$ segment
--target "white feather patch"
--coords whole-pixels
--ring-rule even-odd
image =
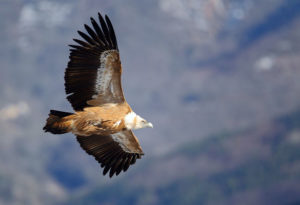
[[[124,119],[125,125],[125,126],[127,129],[131,129],[135,127],[135,125],[134,121],[137,116],[136,113],[132,112],[131,112],[127,114]]]
[[[96,84],[95,91],[99,94],[105,94],[111,83],[113,71],[108,68],[105,67],[107,62],[107,56],[111,55],[111,53],[115,50],[109,50],[103,52],[100,57],[100,68],[98,68],[97,73]],[[94,95],[93,98],[96,98],[97,96],[98,95]],[[112,87],[111,89],[113,89]]]
[[[120,125],[121,121],[120,119],[119,121],[118,121],[112,125],[114,126],[112,127],[116,127]]]

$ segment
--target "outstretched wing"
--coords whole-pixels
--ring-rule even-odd
[[[129,167],[131,165],[135,163],[137,158],[140,158],[144,154],[139,144],[138,140],[135,136],[130,130],[123,131],[113,134],[106,136],[95,135],[89,136],[77,136],[77,139],[83,149],[89,154],[94,156],[95,158],[101,165],[104,169],[103,171],[103,175],[109,172],[109,176],[111,177],[115,174],[118,175],[123,169],[124,173]]]
[[[65,74],[65,89],[67,96],[67,98],[76,111],[81,110],[85,107],[90,106],[96,106],[107,103],[119,103],[125,101],[123,94],[121,83],[121,75],[122,71],[117,42],[112,24],[106,15],[104,20],[100,13],[98,13],[99,22],[101,26],[91,17],[92,29],[89,25],[84,25],[88,34],[78,31],[79,34],[84,40],[73,39],[78,45],[70,45],[71,49],[70,50],[69,62]]]

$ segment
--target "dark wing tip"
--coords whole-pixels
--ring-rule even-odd
[[[104,19],[100,12],[98,12],[98,15],[99,23],[92,17],[90,17],[90,22],[91,20],[92,27],[91,27],[84,23],[84,27],[87,32],[83,32],[79,30],[77,32],[84,40],[85,45],[82,45],[83,43],[79,44],[81,45],[85,47],[89,47],[91,46],[98,45],[103,48],[103,50],[115,49],[118,50],[118,47],[116,38],[114,30],[111,22],[108,16],[106,14]]]
[[[129,167],[135,163],[136,159],[140,158],[143,155],[139,153],[130,153],[123,150],[118,143],[113,140],[107,136],[103,136],[100,138],[96,135],[92,135],[90,136],[77,136],[77,139],[82,149],[86,151],[86,153],[95,157],[95,158],[103,169],[103,175],[108,174],[109,177],[118,176],[122,171],[125,172]]]
[[[111,168],[109,166],[105,166],[104,170],[103,171],[103,175],[105,176],[109,170]]]
[[[126,172],[131,165],[135,164],[136,160],[141,158],[141,155],[139,154],[135,154],[131,153],[126,155],[126,154],[119,158],[119,157],[112,159],[111,163],[107,164],[101,164],[101,167],[104,167],[103,174],[104,176],[109,173],[109,177],[112,178],[114,175],[117,176],[123,171],[124,172]]]
[[[118,50],[118,47],[116,37],[114,30],[114,29],[110,20],[108,16],[106,14],[105,16],[106,24],[107,24],[109,32],[110,37],[112,44],[112,45],[114,48],[114,49]]]
[[[103,18],[100,12],[98,12],[98,18],[100,18],[98,19]]]

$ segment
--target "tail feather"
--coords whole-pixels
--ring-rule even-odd
[[[63,134],[69,132],[70,132],[70,125],[72,122],[72,118],[71,118],[72,113],[65,112],[53,110],[50,110],[49,116],[43,129],[46,132],[50,132],[54,134]],[[68,117],[69,115],[70,117]]]

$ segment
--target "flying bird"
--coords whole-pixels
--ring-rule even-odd
[[[82,148],[89,154],[93,156],[100,164],[103,169],[103,175],[108,174],[111,178],[114,174],[118,175],[121,171],[125,171],[140,158],[144,154],[138,140],[131,130],[149,127],[153,128],[153,125],[135,113],[126,101],[122,90],[121,79],[122,69],[116,37],[111,21],[105,14],[105,19],[98,13],[98,23],[94,18],[90,18],[92,26],[84,25],[87,33],[81,31],[77,31],[83,40],[73,39],[77,44],[71,45],[68,65],[65,71],[65,90],[68,100],[71,104],[75,112],[73,113],[51,110],[48,118],[44,127],[44,131],[56,134],[62,134],[70,132],[77,136],[77,140]]]

